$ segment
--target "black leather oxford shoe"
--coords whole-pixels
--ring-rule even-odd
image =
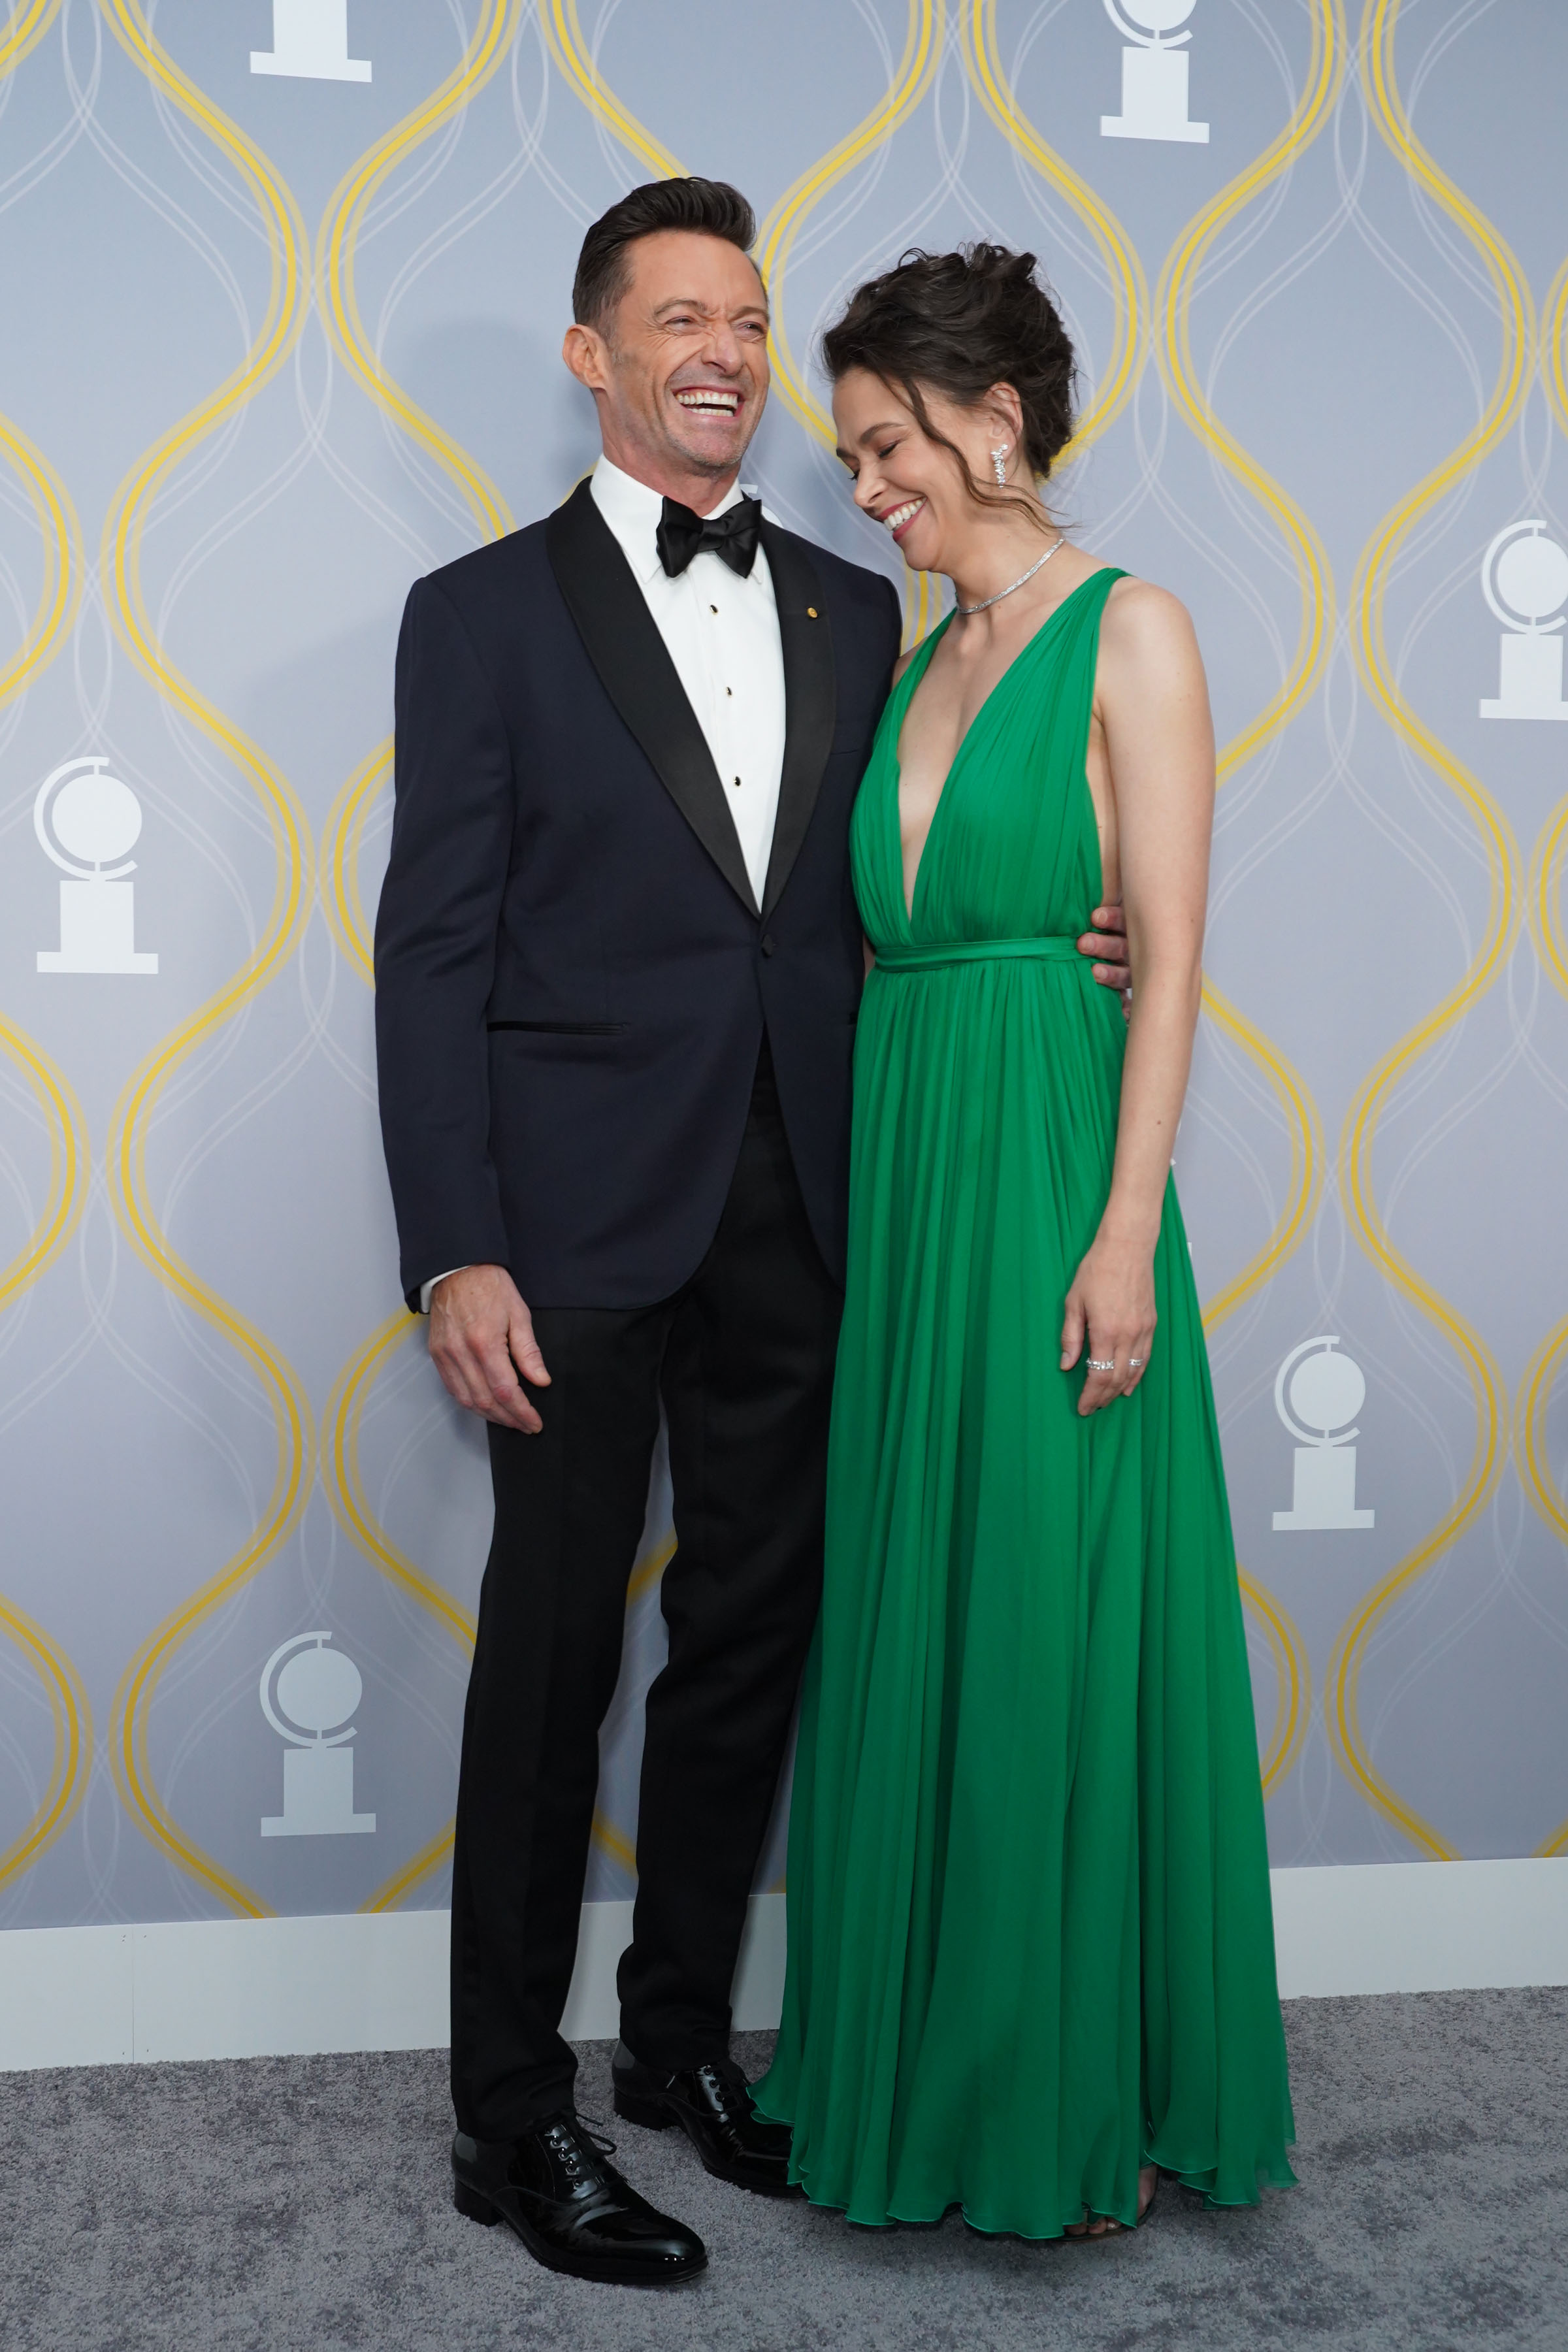
[[[643,2066],[622,2043],[617,2045],[612,2066],[615,2109],[622,2118],[658,2130],[676,2124],[685,2131],[709,2173],[733,2185],[767,2195],[796,2195],[803,2193],[788,2179],[792,2136],[788,2126],[764,2118],[754,2110],[742,2070],[727,2057],[671,2074]]]
[[[561,2110],[509,2142],[481,2143],[459,2132],[453,2141],[454,2202],[461,2214],[488,2226],[504,2221],[540,2263],[559,2273],[591,2281],[647,2286],[676,2284],[706,2268],[707,2252],[695,2231],[654,2210],[607,2160],[606,2150],[569,2110]]]

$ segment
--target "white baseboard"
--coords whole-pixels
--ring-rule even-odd
[[[0,2071],[48,2066],[435,2047],[447,2042],[449,1913],[426,1911],[22,1930],[0,1932]],[[563,2030],[573,2039],[611,2038],[617,2031],[616,1966],[630,1937],[633,1905],[626,1901],[585,1905]],[[784,1896],[754,1895],[733,1994],[736,2024],[742,2030],[776,2024],[782,1998],[784,1944]]]
[[[18,1930],[0,1933],[0,2069],[444,2046],[447,2036],[447,1913],[425,1911],[243,1921]],[[1272,1873],[1280,1990],[1285,1998],[1568,1983],[1568,1860],[1532,1860],[1292,1869]],[[571,2039],[612,2038],[617,2030],[615,1969],[630,1933],[631,1903],[586,1905],[563,2029]],[[743,2031],[777,2023],[784,1975],[784,1898],[754,1895],[734,1994],[736,2025]]]
[[[1289,1998],[1568,1984],[1568,1858],[1528,1858],[1489,1861],[1342,1866],[1278,1870],[1271,1872],[1280,1993]]]

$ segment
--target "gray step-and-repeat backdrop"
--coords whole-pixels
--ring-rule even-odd
[[[1180,593],[1197,615],[1223,741],[1206,1012],[1179,1160],[1224,1422],[1277,1863],[1522,1854],[1568,1846],[1568,1240],[1567,687],[1566,12],[1534,0],[796,0],[685,10],[637,0],[14,0],[0,37],[0,1923],[22,1925],[437,1905],[444,1899],[461,1699],[489,1512],[482,1433],[447,1403],[401,1301],[374,1108],[369,933],[388,830],[391,654],[412,579],[558,502],[595,455],[593,414],[557,358],[582,229],[634,181],[683,168],[734,178],[754,199],[776,315],[775,393],[751,470],[789,524],[898,577],[895,550],[853,510],[827,436],[815,341],[852,285],[905,248],[985,234],[1038,252],[1083,355],[1083,426],[1055,496],[1088,547]],[[630,1597],[626,1674],[610,1725],[590,1895],[631,1889],[640,1696],[658,1664],[668,1500],[658,1478]],[[910,635],[939,608],[906,581]]]

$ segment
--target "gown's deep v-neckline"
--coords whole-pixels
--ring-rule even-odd
[[[900,800],[902,773],[901,740],[910,708],[936,649],[957,614],[950,612],[916,653],[894,693],[904,696],[892,744],[891,766],[895,789],[891,796],[891,816],[897,838],[900,897],[907,925],[912,935],[921,880],[932,838],[956,772],[973,737],[999,694],[1029,655],[1038,646],[1058,619],[1104,571],[1114,567],[1101,566],[1083,579],[1042,620],[987,691],[959,739],[934,806],[917,863],[912,885],[906,896],[902,887],[903,857]]]

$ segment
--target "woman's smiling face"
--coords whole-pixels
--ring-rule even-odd
[[[854,497],[860,509],[888,529],[910,567],[923,571],[944,569],[942,553],[955,533],[972,532],[978,517],[975,502],[961,475],[952,452],[925,430],[902,393],[867,369],[850,369],[834,384],[833,402],[838,455],[854,479]],[[932,390],[921,394],[931,425],[952,444],[976,482],[991,479],[990,450],[1012,438],[988,407],[963,409]]]

